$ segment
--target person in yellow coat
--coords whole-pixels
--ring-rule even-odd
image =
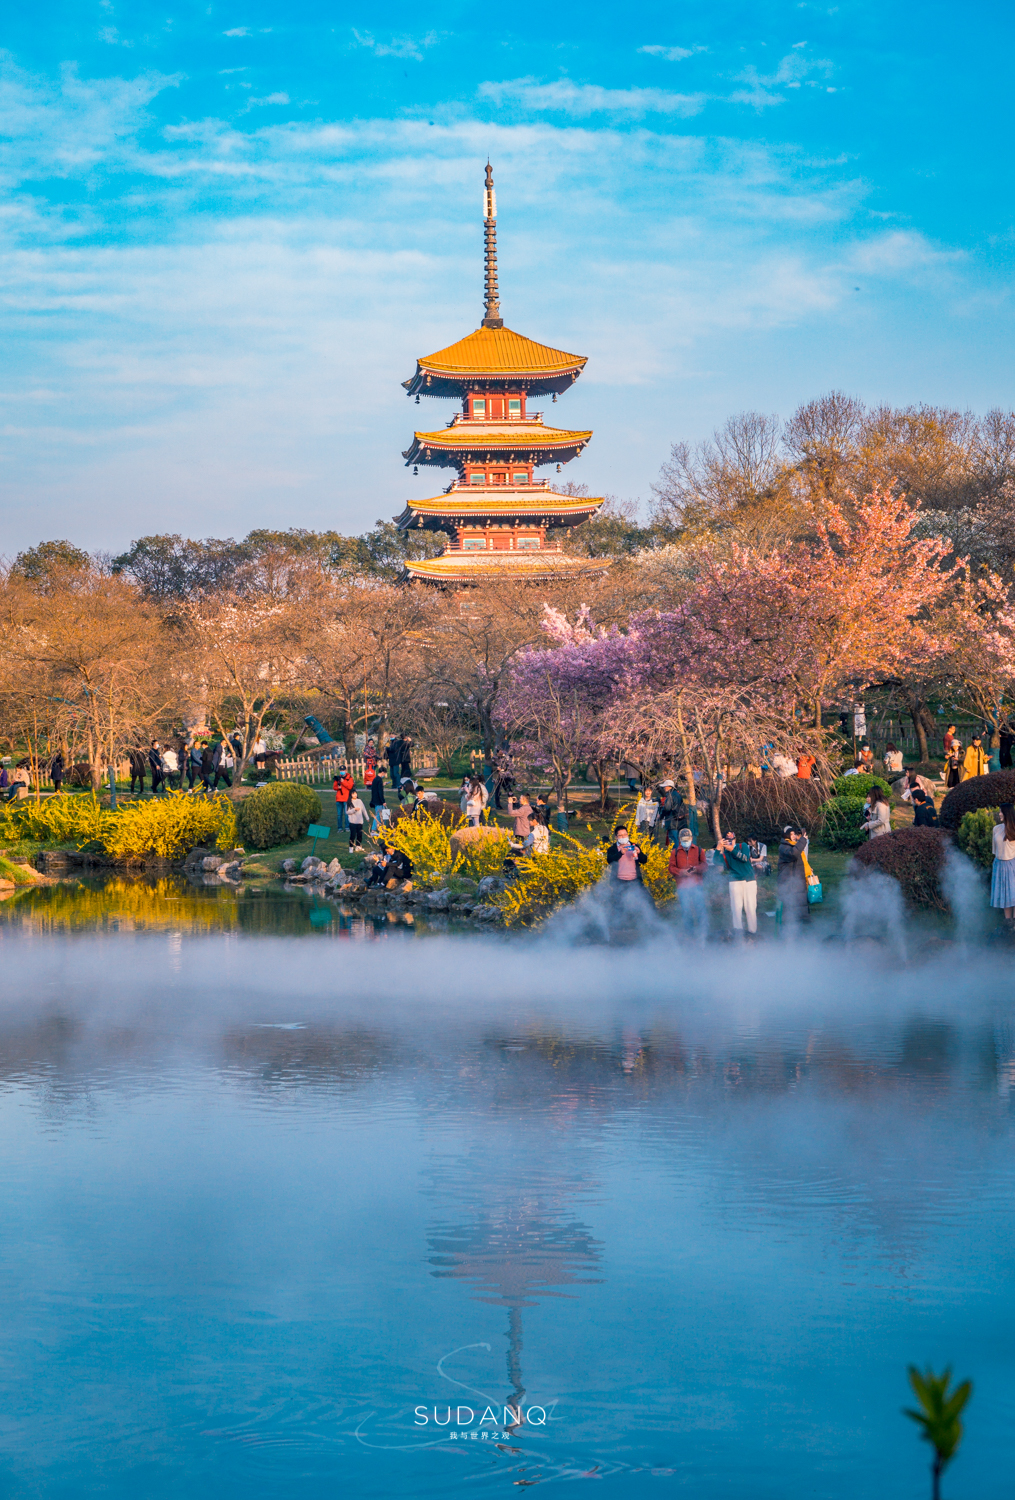
[[[977,735],[972,740],[964,755],[962,763],[962,780],[987,774],[988,768],[988,756],[983,750],[981,737]]]

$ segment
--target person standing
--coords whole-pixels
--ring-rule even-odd
[[[958,786],[962,778],[961,773],[961,747],[956,739],[952,744],[947,756],[943,773],[946,790]]]
[[[816,763],[816,757],[807,753],[801,753],[797,758],[797,766],[796,775],[798,779],[805,780],[810,780]],[[756,930],[756,925],[755,928],[749,930]]]
[[[946,758],[951,754],[953,748],[957,743],[955,739],[956,725],[952,723],[948,725],[943,738],[943,744],[944,754]]]
[[[745,913],[748,933],[754,935],[757,931],[757,877],[752,861],[750,845],[737,841],[732,831],[728,831],[719,845],[729,881],[729,892],[731,912],[734,931],[742,933]]]
[[[636,806],[636,820],[638,831],[646,833],[650,838],[654,830],[659,812],[659,804],[655,799],[651,788],[645,788]]]
[[[640,867],[647,862],[647,856],[639,845],[632,843],[627,829],[622,825],[616,830],[614,842],[607,848],[606,859],[615,881],[628,888],[636,884],[643,884],[643,878]]]
[[[153,741],[148,753],[148,762],[151,774],[151,794],[155,796],[161,787],[165,795],[165,776],[164,767],[160,745],[158,741]]]
[[[476,777],[471,780],[466,806],[466,814],[472,827],[478,827],[489,799],[489,795],[484,783]]]
[[[64,762],[62,753],[58,752],[51,761],[49,769],[54,791],[57,795],[61,792],[64,775]]]
[[[191,742],[188,755],[187,770],[189,791],[193,791],[196,781],[202,776],[202,752],[200,743],[196,739]]]
[[[630,793],[633,794],[638,791],[640,782],[640,768],[633,763],[628,761],[623,764],[621,769],[621,773],[627,783]]]
[[[515,837],[522,840],[526,839],[529,833],[533,816],[533,810],[525,793],[521,793],[517,801],[511,794],[508,798],[508,813],[513,822]]]
[[[347,815],[349,800],[355,786],[354,778],[346,767],[340,775],[336,775],[333,780],[333,789],[335,794],[336,808],[336,832],[340,831],[347,826]]]
[[[215,773],[214,758],[213,750],[207,740],[201,740],[200,768],[203,791],[207,793],[212,791],[212,781]]]
[[[400,756],[400,783],[412,778],[413,740],[410,735],[405,735],[402,740]]]
[[[399,733],[389,742],[385,751],[389,766],[390,781],[392,789],[397,793],[401,781],[402,737]]]
[[[802,830],[787,824],[780,843],[777,876],[778,891],[783,910],[783,919],[789,925],[810,921],[808,908],[806,870],[804,863],[804,847]]]
[[[1011,769],[1013,765],[1012,749],[1015,738],[1010,722],[1006,722],[999,732],[999,761],[1001,769]]]
[[[678,833],[677,842],[671,850],[668,865],[668,873],[675,882],[678,890],[699,884],[704,878],[707,868],[707,863],[704,851],[695,843],[690,828],[681,828]]]
[[[875,782],[871,790],[869,801],[869,813],[861,827],[868,832],[871,840],[891,833],[890,818],[890,803],[882,787]]]
[[[993,860],[991,890],[991,907],[1003,910],[1008,933],[1015,931],[1015,851],[1015,806],[1009,802],[1000,805],[1001,822],[995,825],[992,837]]]
[[[214,788],[217,792],[220,777],[228,788],[232,787],[232,773],[235,763],[231,743],[227,740],[223,740],[216,748]]]
[[[367,810],[356,789],[354,784],[348,796],[348,808],[347,812],[349,833],[349,852],[354,848],[362,848],[363,828],[367,814]]]
[[[962,760],[961,775],[962,781],[987,774],[987,757],[983,749],[981,735],[975,735]]]
[[[148,768],[146,754],[139,748],[135,747],[128,751],[128,759],[130,770],[130,793],[134,795],[136,781],[138,784],[138,796],[144,796],[145,780]]]

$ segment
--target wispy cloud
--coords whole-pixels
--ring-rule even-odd
[[[377,57],[391,56],[402,59],[422,61],[426,50],[437,44],[440,34],[432,30],[419,38],[408,35],[393,36],[386,42],[378,40],[372,33],[351,28],[353,36],[358,45],[373,51]]]
[[[729,97],[731,102],[747,104],[758,110],[784,103],[786,99],[785,90],[797,90],[807,83],[814,87],[817,81],[809,76],[816,73],[823,78],[830,76],[833,66],[830,60],[807,57],[803,50],[807,43],[797,43],[791,52],[782,58],[774,71],[767,75],[759,73],[756,67],[750,66],[738,75],[737,81],[747,84],[747,88],[734,91]]]
[[[657,57],[666,61],[679,61],[708,50],[703,45],[696,45],[689,47],[672,46],[661,44],[648,44],[637,48],[638,53]]]
[[[703,94],[679,94],[652,88],[613,89],[591,84],[577,84],[567,78],[541,84],[530,77],[500,82],[482,82],[477,95],[496,104],[513,103],[533,112],[561,113],[578,119],[602,113],[617,118],[640,119],[651,113],[689,117],[700,112],[706,102]]]
[[[129,48],[133,46],[133,41],[122,38],[115,26],[106,26],[99,31],[99,40],[108,45],[117,45]]]
[[[251,30],[248,26],[232,28],[223,32],[223,35],[230,37],[245,37],[251,35]]]

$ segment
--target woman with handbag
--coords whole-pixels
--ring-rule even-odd
[[[868,817],[861,826],[868,833],[871,840],[891,833],[890,818],[890,803],[882,787],[874,783],[870,795],[870,807]]]

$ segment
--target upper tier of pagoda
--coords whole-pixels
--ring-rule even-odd
[[[407,465],[420,463],[465,470],[472,464],[520,463],[536,465],[554,461],[565,462],[579,455],[592,436],[591,430],[574,431],[543,426],[540,413],[537,420],[497,421],[475,420],[458,415],[442,430],[414,433],[410,448],[402,452]]]
[[[436,353],[418,359],[415,374],[402,384],[409,394],[454,398],[464,397],[469,391],[496,389],[511,385],[537,395],[563,392],[577,379],[586,363],[587,357],[571,354],[534,341],[504,326],[490,327],[484,323],[472,333]]]

